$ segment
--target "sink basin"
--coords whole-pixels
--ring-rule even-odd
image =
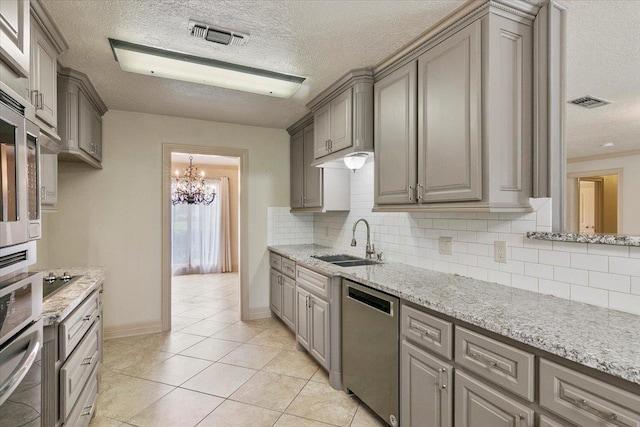
[[[311,257],[342,267],[351,267],[367,265],[378,264],[379,262],[369,259],[365,259],[349,255],[343,254],[338,255],[316,256]]]

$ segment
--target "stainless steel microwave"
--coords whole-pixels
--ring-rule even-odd
[[[40,148],[38,142],[39,128],[24,118],[24,106],[9,96],[4,92],[0,90],[0,248],[16,245],[41,237],[40,187]]]

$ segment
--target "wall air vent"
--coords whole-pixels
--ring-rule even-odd
[[[239,46],[244,46],[247,42],[250,35],[243,33],[237,31],[215,26],[197,21],[193,20],[189,20],[188,30],[190,35],[212,42],[224,45]]]
[[[610,102],[602,99],[596,98],[588,95],[581,97],[567,102],[575,105],[590,109],[610,104]]]

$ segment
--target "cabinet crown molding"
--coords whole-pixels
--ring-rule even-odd
[[[327,103],[348,88],[354,86],[359,83],[368,83],[373,84],[373,68],[362,68],[360,69],[355,69],[348,72],[330,86],[315,97],[306,105],[311,111],[315,111],[320,107]]]
[[[311,124],[313,124],[313,113],[310,112],[290,126],[286,130],[290,136],[294,135],[295,134],[303,129],[307,126]]]
[[[58,77],[65,78],[81,87],[88,96],[96,109],[102,117],[108,110],[108,108],[98,93],[86,74],[69,68],[60,66],[59,63],[58,73]]]
[[[39,0],[31,0],[30,5],[32,18],[35,20],[49,39],[59,54],[67,50],[69,47],[68,43],[55,22],[44,7]]]

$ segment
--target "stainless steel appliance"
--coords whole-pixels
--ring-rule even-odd
[[[343,379],[345,387],[359,397],[364,403],[389,424],[394,427],[398,425],[399,402],[398,342],[399,338],[399,298],[386,294],[343,278],[342,309],[342,357]]]

